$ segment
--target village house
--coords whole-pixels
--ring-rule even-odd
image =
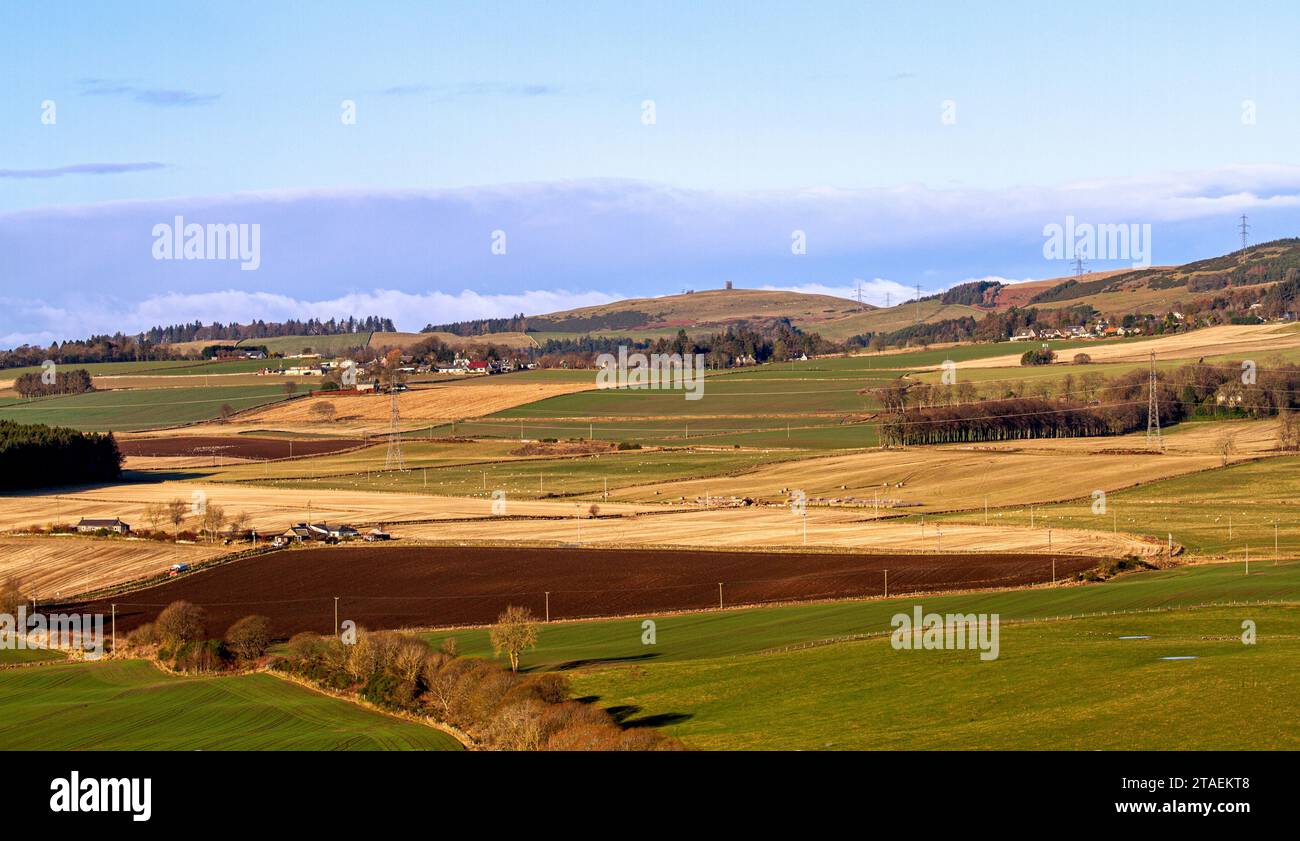
[[[1010,337],[1010,341],[1021,341],[1032,340],[1038,338],[1038,333],[1032,328],[1028,328]]]
[[[79,533],[93,533],[104,530],[120,534],[127,534],[132,530],[129,525],[118,518],[106,519],[82,518],[77,525],[76,528]]]
[[[332,542],[355,539],[359,536],[359,531],[354,527],[347,525],[332,525],[325,523],[299,523],[292,526],[282,533],[274,538],[273,544],[277,546],[315,541]]]

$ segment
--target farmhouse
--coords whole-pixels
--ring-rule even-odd
[[[273,544],[279,546],[295,543],[302,543],[316,541],[334,542],[354,539],[359,536],[359,531],[354,527],[347,525],[332,525],[324,523],[299,523],[292,526],[274,539]]]
[[[1038,338],[1038,334],[1034,329],[1030,328],[1010,337],[1010,341],[1019,341],[1032,340]]]
[[[131,530],[130,526],[118,518],[104,519],[82,518],[76,526],[78,533],[92,533],[105,530],[121,534],[128,534]]]

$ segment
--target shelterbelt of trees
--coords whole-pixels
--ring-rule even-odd
[[[0,419],[0,490],[8,490],[110,481],[120,477],[123,457],[112,434],[84,433],[71,429],[40,424],[28,425]]]
[[[36,366],[48,360],[63,364],[81,364],[103,362],[162,361],[202,358],[198,351],[177,351],[170,343],[212,340],[216,344],[259,338],[306,335],[333,335],[396,330],[390,318],[370,316],[365,318],[288,320],[284,322],[253,321],[248,324],[195,323],[154,327],[139,334],[129,335],[121,333],[98,335],[82,340],[54,342],[47,346],[24,345],[10,350],[0,350],[0,369]]]
[[[74,369],[67,371],[55,371],[51,378],[42,373],[29,372],[16,378],[13,386],[20,396],[27,397],[78,394],[94,390],[91,375],[84,369]]]
[[[1128,434],[1145,428],[1148,421],[1149,373],[1134,371],[1111,379],[1094,372],[1077,381],[1069,374],[1056,387],[1056,395],[1051,394],[1052,384],[1041,384],[1038,396],[1026,396],[1013,385],[1008,396],[977,398],[973,387],[894,384],[877,392],[888,413],[881,419],[881,440],[888,445],[940,444]],[[1295,450],[1300,444],[1300,366],[1290,364],[1266,370],[1244,370],[1241,365],[1227,364],[1189,364],[1157,375],[1157,399],[1160,424],[1166,426],[1196,415],[1209,415],[1225,411],[1247,417],[1281,416],[1279,449]]]

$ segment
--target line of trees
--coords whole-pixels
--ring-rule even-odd
[[[0,488],[6,490],[111,481],[120,477],[123,457],[112,434],[84,433],[73,429],[36,424],[21,424],[8,420],[0,420]]]
[[[420,332],[441,332],[466,337],[501,332],[525,332],[528,328],[528,318],[522,313],[508,317],[480,319],[440,324],[428,324]]]
[[[887,414],[882,421],[882,440],[888,444],[931,444],[1124,434],[1145,429],[1150,385],[1148,372],[1137,370],[1110,379],[1094,371],[1077,378],[1069,372],[1057,381],[983,384],[983,394],[975,384],[934,385],[899,381],[873,391]],[[1157,373],[1157,400],[1162,427],[1192,416],[1230,415],[1254,418],[1276,416],[1284,418],[1278,445],[1286,449],[1300,442],[1300,424],[1293,414],[1300,409],[1300,365],[1276,363],[1260,369],[1241,363],[1204,364],[1196,363]]]
[[[247,324],[213,322],[206,325],[197,320],[192,323],[153,327],[139,334],[139,339],[152,343],[174,343],[207,340],[236,340],[306,335],[321,336],[376,332],[397,332],[391,318],[372,315],[360,319],[352,316],[346,318],[322,320],[317,318],[291,319],[281,322],[253,321]]]
[[[221,638],[208,638],[206,613],[201,606],[182,600],[169,604],[153,622],[139,626],[126,637],[126,650],[130,653],[151,657],[177,671],[202,673],[234,670],[251,666],[264,656],[272,640],[270,621],[267,617],[256,615],[245,616],[232,624]]]
[[[79,394],[95,390],[90,373],[84,369],[61,371],[56,369],[50,378],[44,373],[28,372],[16,378],[14,382],[14,389],[25,398],[59,395]],[[46,382],[47,378],[53,381]]]
[[[369,632],[359,629],[351,642],[304,632],[293,636],[273,667],[337,691],[353,694],[383,708],[423,715],[457,728],[486,749],[502,750],[681,750],[681,743],[651,728],[623,728],[610,713],[592,704],[572,700],[567,677],[556,673],[520,674],[483,659],[459,656],[455,638],[447,638],[437,652],[421,637],[393,632]],[[517,668],[519,653],[536,642],[538,621],[524,608],[511,607],[504,612],[492,630],[493,647]]]

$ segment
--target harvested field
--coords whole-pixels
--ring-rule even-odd
[[[209,628],[222,629],[252,612],[270,617],[275,635],[284,637],[299,631],[333,632],[335,596],[339,597],[339,618],[369,629],[490,623],[509,605],[523,605],[544,617],[548,590],[551,619],[625,615],[716,607],[721,581],[724,605],[883,595],[885,569],[889,570],[889,593],[1026,585],[1050,580],[1053,558],[1058,576],[1068,576],[1096,565],[1095,559],[1077,556],[1025,555],[907,556],[877,554],[833,554],[445,547],[337,547],[290,550],[249,558],[115,598],[119,633],[151,620],[168,604],[182,598],[206,608]],[[77,609],[107,610],[107,603],[94,602]]]
[[[901,506],[912,512],[982,508],[986,501],[993,507],[1086,498],[1095,490],[1113,491],[1141,483],[1218,467],[1223,459],[1208,449],[1209,431],[1188,438],[1189,449],[1171,449],[1162,455],[1144,452],[1144,442],[1133,436],[1126,437],[1017,442],[1012,445],[964,446],[943,445],[895,450],[880,450],[768,465],[743,474],[612,489],[609,498],[625,501],[691,501],[704,495],[749,497],[773,502],[787,501],[794,490],[802,490],[811,499],[838,499],[873,508],[878,497],[883,508]],[[1248,441],[1268,435],[1253,429],[1243,431],[1239,453],[1247,452]],[[1170,435],[1171,443],[1182,435]]]
[[[1041,517],[1033,528],[1025,524],[1009,528],[1000,511],[991,513],[989,525],[944,523],[938,532],[932,522],[922,525],[918,520],[888,519],[872,523],[870,511],[810,507],[807,516],[807,540],[804,544],[804,522],[784,507],[719,508],[597,519],[556,519],[480,520],[451,523],[413,524],[402,528],[403,537],[440,541],[471,541],[515,546],[571,544],[604,548],[657,547],[726,549],[759,546],[774,549],[813,547],[836,551],[1030,553],[1049,551],[1098,557],[1158,556],[1164,547],[1157,541],[1107,529],[1111,524],[1098,522],[1096,529],[1052,527]]]
[[[402,419],[406,427],[418,427],[433,421],[485,416],[516,406],[566,394],[595,388],[594,373],[591,381],[571,382],[508,380],[511,375],[495,378],[482,377],[443,384],[421,385],[399,395],[398,401]],[[317,429],[336,429],[345,431],[387,429],[390,417],[390,402],[386,395],[345,395],[293,401],[277,408],[242,416],[240,420],[245,423],[297,428],[307,426]],[[326,401],[334,408],[333,420],[324,421],[312,411],[316,403]]]
[[[536,341],[526,333],[516,332],[505,332],[471,336],[463,336],[446,332],[398,332],[394,333],[377,331],[371,335],[368,346],[377,350],[392,347],[408,348],[431,338],[436,338],[451,347],[461,348],[490,343],[496,345],[514,349],[534,348],[538,346]]]
[[[72,595],[162,572],[175,563],[194,564],[231,551],[222,547],[113,538],[68,536],[0,537],[0,580],[13,576],[20,582],[23,592],[45,598]]]
[[[307,520],[363,524],[380,523],[394,525],[399,534],[405,533],[402,523],[491,516],[492,499],[399,493],[359,493],[347,491],[266,488],[241,484],[162,481],[106,485],[55,494],[32,493],[0,495],[0,531],[72,521],[80,517],[119,517],[134,525],[149,525],[145,515],[147,506],[179,499],[188,504],[199,499],[222,507],[228,517],[247,513],[250,526],[263,533],[283,531],[290,523]],[[519,500],[511,500],[510,512],[522,516],[567,516],[573,513],[573,503]],[[602,510],[611,513],[645,510],[650,506],[602,505]],[[201,524],[198,516],[190,516],[181,527],[196,528]]]
[[[345,438],[312,438],[284,439],[243,436],[168,436],[164,437],[118,437],[119,450],[126,456],[157,457],[198,456],[263,460],[330,454],[365,445],[364,440]]]
[[[1094,363],[1147,362],[1150,352],[1155,351],[1157,360],[1195,360],[1200,358],[1239,354],[1253,354],[1264,360],[1269,353],[1300,347],[1300,332],[1292,325],[1269,324],[1258,325],[1225,325],[1133,342],[1100,343],[1084,349]],[[1022,345],[1015,353],[1004,356],[955,362],[957,368],[987,368],[1020,367],[1020,355],[1036,343],[1030,342]],[[1057,364],[1069,364],[1072,353],[1060,354]]]

